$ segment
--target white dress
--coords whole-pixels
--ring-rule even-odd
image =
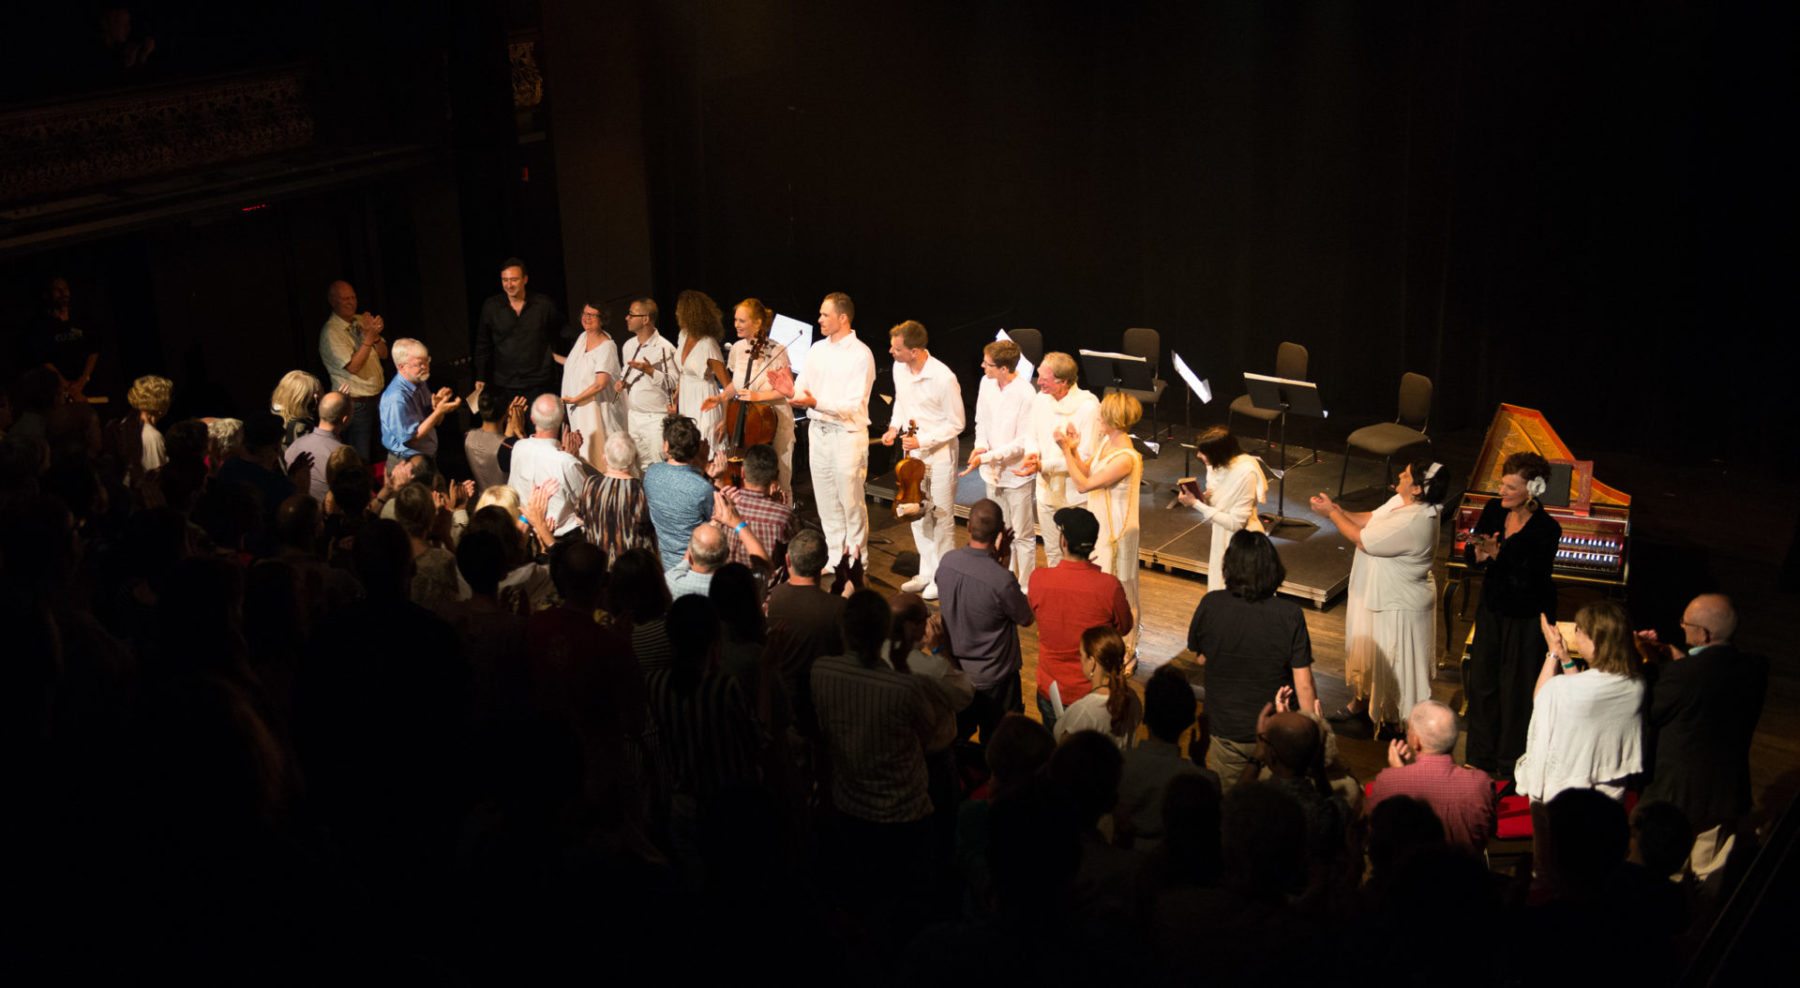
[[[1133,629],[1125,638],[1128,675],[1135,665],[1135,653],[1141,626],[1138,583],[1138,560],[1140,540],[1139,505],[1143,463],[1141,455],[1131,448],[1107,450],[1103,447],[1092,459],[1089,474],[1097,473],[1116,457],[1130,457],[1130,469],[1126,476],[1110,485],[1089,490],[1087,507],[1099,523],[1099,534],[1092,561],[1105,572],[1118,578],[1124,590],[1133,615]]]
[[[1238,455],[1222,466],[1208,466],[1206,487],[1212,503],[1196,502],[1193,506],[1211,526],[1208,567],[1207,571],[1208,591],[1224,590],[1223,558],[1232,535],[1242,529],[1259,532],[1264,530],[1255,508],[1266,499],[1267,481],[1256,459],[1248,455]]]
[[[701,436],[709,443],[713,442],[714,431],[723,418],[723,407],[717,406],[703,413],[699,407],[706,399],[719,393],[720,389],[709,367],[709,361],[723,362],[724,358],[718,342],[708,337],[698,337],[690,351],[687,346],[690,337],[684,329],[677,340],[676,355],[679,360],[679,382],[677,405],[678,413],[694,420],[699,427]]]
[[[608,433],[625,428],[616,389],[608,386],[583,405],[567,407],[569,427],[582,433],[583,447],[578,456],[598,469],[605,470],[602,453]],[[602,336],[597,344],[588,349],[589,336],[584,333],[570,350],[563,368],[562,397],[574,397],[592,388],[598,374],[607,374],[617,381],[620,370],[617,346],[611,339]]]
[[[1362,547],[1354,554],[1345,616],[1346,676],[1355,696],[1369,698],[1369,716],[1378,721],[1404,724],[1415,704],[1429,698],[1435,655],[1435,585],[1431,570],[1438,536],[1438,508],[1419,503],[1405,504],[1396,494],[1373,512],[1361,532]]]
[[[735,388],[739,391],[774,391],[767,377],[772,370],[789,368],[790,364],[785,346],[771,341],[765,346],[763,355],[749,367],[750,339],[739,339],[732,344],[727,365]],[[793,450],[795,443],[795,422],[792,409],[787,400],[779,397],[773,401],[761,403],[774,410],[777,416],[777,431],[773,447],[779,459],[778,486],[786,496],[789,504],[793,504],[791,483]]]

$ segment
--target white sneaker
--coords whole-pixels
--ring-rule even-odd
[[[906,581],[900,587],[900,591],[908,593],[919,593],[927,589],[931,582],[921,575]]]
[[[939,594],[935,583],[931,583],[924,590],[921,596],[924,601],[935,601],[939,599]]]

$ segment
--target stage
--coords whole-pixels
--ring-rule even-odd
[[[1342,448],[1320,450],[1289,444],[1285,499],[1280,506],[1286,522],[1269,528],[1288,573],[1280,592],[1322,608],[1346,590],[1355,547],[1332,526],[1311,512],[1307,499],[1320,491],[1335,495],[1343,461]],[[1155,452],[1140,439],[1137,448],[1145,454],[1143,484],[1140,493],[1140,565],[1205,577],[1213,526],[1200,521],[1198,514],[1175,503],[1174,490],[1177,479],[1201,475],[1201,463],[1183,444],[1191,444],[1199,429],[1176,425],[1172,436],[1165,433]],[[1371,510],[1387,498],[1382,461],[1359,455],[1351,459],[1342,503],[1350,510]],[[892,450],[875,444],[871,449],[867,495],[881,504],[891,504],[895,494]],[[956,515],[966,519],[968,507],[986,495],[978,471],[958,479]],[[1265,450],[1259,437],[1243,439],[1245,448],[1272,469],[1281,468],[1280,445]],[[1280,482],[1270,475],[1268,497],[1260,512],[1267,518],[1277,514]],[[965,457],[972,441],[972,433],[961,440]]]

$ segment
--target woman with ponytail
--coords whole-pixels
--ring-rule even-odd
[[[1117,630],[1109,626],[1096,626],[1084,632],[1081,640],[1082,668],[1094,687],[1092,691],[1067,708],[1055,722],[1054,733],[1059,743],[1072,732],[1091,730],[1107,735],[1123,750],[1135,746],[1138,726],[1143,717],[1143,704],[1132,689],[1124,668],[1126,651],[1124,640]]]
[[[1467,678],[1468,732],[1465,762],[1503,779],[1513,779],[1515,761],[1524,753],[1533,706],[1533,693],[1542,661],[1543,645],[1540,615],[1556,615],[1557,596],[1551,577],[1562,528],[1543,508],[1539,499],[1546,493],[1550,464],[1535,452],[1517,452],[1505,459],[1499,494],[1487,503],[1467,543],[1465,561],[1483,575]]]

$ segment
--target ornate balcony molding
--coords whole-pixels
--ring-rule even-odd
[[[0,201],[11,202],[57,196],[311,145],[315,126],[305,101],[305,66],[287,66],[272,70],[129,90],[115,90],[79,99],[0,113]]]

